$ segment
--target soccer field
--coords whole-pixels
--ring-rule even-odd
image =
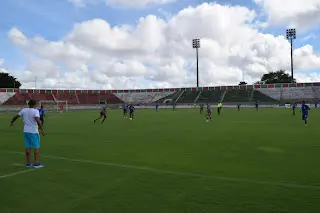
[[[41,149],[40,162],[46,165],[41,169],[25,169],[25,164],[22,128],[22,120],[17,121],[13,130],[8,127],[12,114],[0,114],[0,130],[1,134],[0,153],[0,213],[69,213],[73,212],[86,213],[150,212],[165,213],[196,213],[200,212],[217,213],[242,212],[264,213],[275,212],[319,213],[320,209],[320,149],[319,130],[320,110],[313,109],[310,113],[309,124],[305,127],[298,110],[296,116],[291,116],[291,109],[261,109],[258,113],[253,109],[243,109],[239,112],[235,109],[224,109],[219,117],[214,110],[212,122],[206,123],[203,115],[199,115],[199,109],[160,110],[160,111],[136,109],[136,120],[123,119],[121,110],[110,110],[108,120],[103,124],[93,123],[93,119],[98,115],[99,111],[71,111],[64,114],[50,113],[45,125],[46,136],[41,138]]]

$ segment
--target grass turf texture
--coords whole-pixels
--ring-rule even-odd
[[[14,129],[9,129],[9,122],[13,114],[0,114],[1,137],[0,150],[0,212],[7,213],[29,212],[36,213],[64,213],[77,212],[81,213],[120,212],[172,212],[176,213],[185,212],[246,212],[262,213],[269,212],[320,212],[320,171],[317,164],[320,160],[319,127],[320,111],[315,109],[311,111],[309,124],[306,128],[299,113],[292,117],[290,109],[261,109],[258,113],[253,109],[243,109],[239,112],[235,109],[224,109],[220,117],[213,112],[213,122],[205,123],[204,116],[199,115],[199,109],[160,110],[158,113],[153,110],[142,110],[136,109],[136,120],[124,119],[120,110],[110,110],[108,120],[103,124],[93,123],[93,119],[98,115],[97,111],[76,111],[63,114],[51,113],[45,123],[46,136],[41,138],[41,162],[45,164],[45,168],[6,177],[4,175],[26,170],[21,164],[25,164],[24,157],[24,149],[21,120],[17,122]]]

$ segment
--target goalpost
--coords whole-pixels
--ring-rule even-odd
[[[40,106],[43,105],[45,110],[47,111],[60,112],[60,113],[64,112],[68,112],[68,102],[66,101],[58,101],[60,100],[55,101],[43,100],[44,101],[39,101]]]

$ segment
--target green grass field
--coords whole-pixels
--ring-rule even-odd
[[[319,138],[320,124],[320,111],[313,109],[310,113],[309,125],[305,128],[299,113],[292,117],[290,109],[262,109],[258,113],[251,109],[242,109],[241,113],[233,109],[224,109],[221,116],[213,115],[213,122],[204,123],[204,117],[199,115],[198,109],[179,110],[162,110],[157,113],[153,110],[136,110],[136,120],[132,121],[123,118],[120,110],[110,111],[106,124],[93,123],[93,119],[97,116],[98,111],[76,111],[63,114],[50,113],[45,125],[46,136],[41,138],[41,161],[46,166],[41,169],[24,169],[24,147],[21,120],[17,121],[14,129],[9,129],[9,123],[13,114],[0,114],[1,141],[0,146],[0,213],[69,213],[73,212],[90,213],[146,212],[151,213],[227,213],[231,212],[256,213],[284,212],[311,213],[320,213],[320,142]]]

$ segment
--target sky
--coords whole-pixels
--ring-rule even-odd
[[[199,38],[201,45],[199,52],[199,80],[201,86],[236,85],[243,80],[250,84],[259,80],[263,74],[281,69],[290,71],[290,44],[285,35],[286,29],[296,28],[298,38],[293,41],[294,53],[294,76],[298,82],[307,82],[320,81],[320,0],[219,0],[215,1],[193,0],[2,0],[0,8],[0,71],[9,73],[22,82],[22,88],[36,88],[51,89],[124,89],[178,87],[196,87],[196,51],[192,47],[192,39]]]

